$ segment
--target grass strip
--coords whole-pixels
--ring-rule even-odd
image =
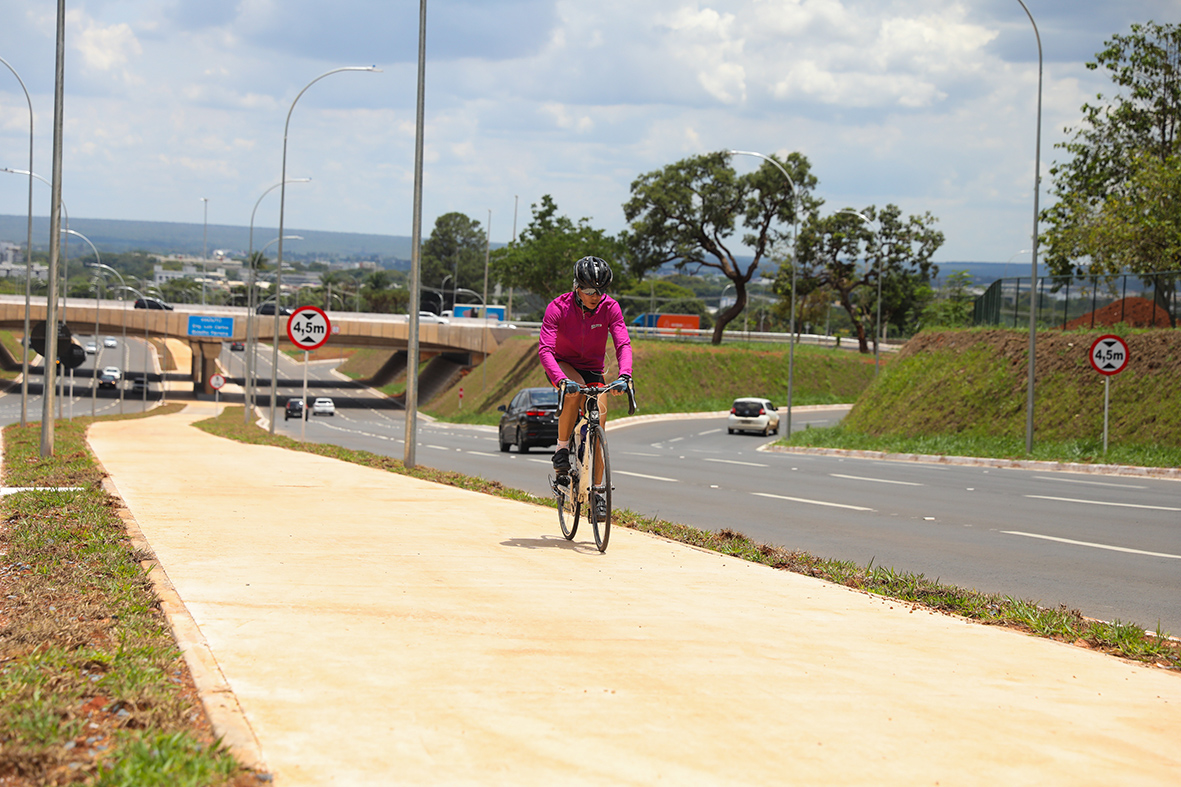
[[[1063,441],[1035,440],[1033,454],[1026,453],[1024,437],[946,435],[910,436],[875,436],[855,431],[840,424],[832,427],[807,428],[779,441],[777,445],[885,452],[890,453],[1048,461],[1068,463],[1125,465],[1139,467],[1181,467],[1181,448],[1171,446],[1119,444],[1109,442],[1109,449],[1105,454],[1101,439],[1082,439]]]
[[[76,784],[196,787],[258,783],[216,739],[141,560],[151,556],[134,552],[116,510],[118,502],[101,487],[102,471],[85,444],[85,430],[94,419],[80,418],[55,423],[54,456],[40,457],[40,423],[4,428],[4,485],[41,488],[7,495],[2,502],[0,574],[0,783],[16,786]],[[154,411],[176,411],[180,404]],[[138,413],[109,419],[144,417]],[[70,488],[48,492],[44,487]]]
[[[731,529],[713,532],[642,515],[627,509],[613,511],[613,523],[730,556],[817,578],[939,612],[964,617],[985,624],[1005,626],[1144,663],[1181,672],[1181,644],[1159,629],[1151,634],[1138,625],[1116,621],[1109,623],[1087,619],[1077,610],[1045,608],[1028,601],[951,586],[918,574],[900,573],[892,569],[816,557],[807,553],[758,543]],[[241,407],[229,407],[218,417],[198,422],[194,425],[211,434],[248,443],[293,449],[515,500],[556,507],[553,498],[538,497],[494,481],[426,467],[406,468],[399,459],[322,443],[303,443],[282,435],[273,435],[252,424],[243,424]]]

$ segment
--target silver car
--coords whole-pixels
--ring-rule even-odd
[[[727,425],[729,435],[738,432],[753,432],[765,435],[778,434],[780,430],[780,418],[778,412],[769,399],[752,397],[745,397],[734,400],[728,419]]]

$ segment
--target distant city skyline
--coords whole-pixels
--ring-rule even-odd
[[[550,193],[563,213],[615,233],[626,227],[621,208],[634,178],[688,156],[730,148],[808,156],[827,212],[896,202],[906,213],[933,213],[948,239],[934,259],[1019,263],[1032,233],[1037,54],[1033,28],[1017,0],[942,1],[765,0],[574,3],[567,0],[431,0],[428,11],[424,238],[441,214],[457,210],[492,228],[493,242],[508,242],[530,219],[530,206]],[[279,180],[284,120],[298,91],[329,68],[375,64],[384,72],[335,74],[310,88],[292,113],[287,173],[313,181],[288,186],[285,224],[324,231],[410,236],[418,3],[411,0],[267,3],[212,0],[202,3],[93,0],[68,6],[62,194],[73,217],[200,224],[207,198],[209,225],[246,226],[259,195]],[[1084,67],[1111,35],[1127,33],[1131,24],[1176,17],[1176,0],[1127,2],[1025,0],[1039,27],[1045,55],[1041,200],[1047,205],[1048,168],[1064,154],[1054,147],[1080,119],[1079,106],[1110,90],[1105,77]],[[35,114],[35,171],[51,175],[55,7],[29,0],[0,0],[0,52],[29,87]],[[28,109],[19,84],[0,66],[0,166],[23,170],[28,165]],[[21,178],[0,172],[0,214],[24,216],[28,188]],[[257,224],[278,225],[278,191],[259,204]],[[34,185],[34,214],[48,215],[48,188]],[[738,157],[734,168],[747,172],[759,162]]]

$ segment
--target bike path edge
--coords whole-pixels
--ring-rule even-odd
[[[229,690],[243,722],[235,749],[269,768],[279,785],[490,784],[916,784],[1174,784],[1181,769],[1181,683],[1178,676],[1064,644],[969,622],[617,527],[607,554],[599,555],[584,524],[573,543],[561,538],[553,509],[474,493],[303,453],[218,439],[190,426],[215,411],[204,401],[173,415],[91,425],[89,441],[176,593],[179,606],[197,629],[181,647],[206,648],[213,665],[201,693]]]

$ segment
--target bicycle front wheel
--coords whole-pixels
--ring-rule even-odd
[[[600,460],[602,470],[601,481],[597,484],[592,484],[592,489],[598,490],[591,496],[591,500],[587,514],[592,524],[596,545],[600,552],[605,552],[609,540],[612,515],[612,489],[608,449],[604,431],[601,427],[596,427],[588,448],[591,452],[590,456]],[[602,500],[601,511],[594,499],[597,494]],[[592,481],[596,473],[592,468]]]
[[[580,506],[576,496],[577,492],[571,489],[573,481],[567,486],[562,486],[555,483],[554,487],[558,505],[558,519],[564,537],[568,540],[572,540],[576,534],[579,522]]]

